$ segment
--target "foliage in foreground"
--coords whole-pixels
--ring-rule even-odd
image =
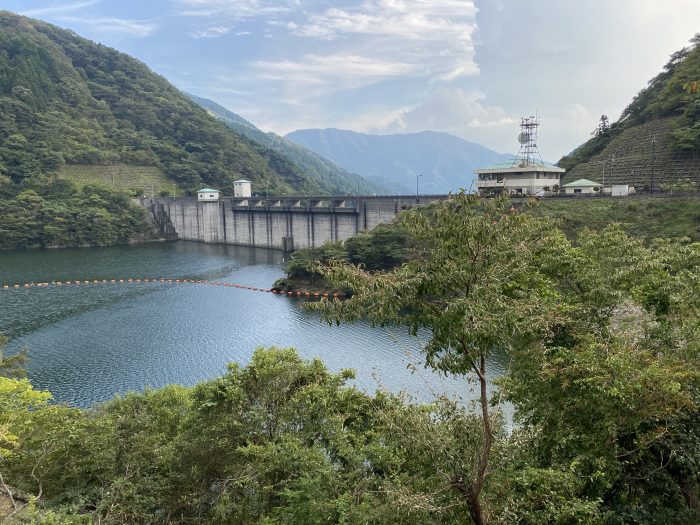
[[[49,404],[49,394],[33,390],[25,378],[0,377],[0,488],[11,495],[17,510],[8,523],[195,524],[467,524],[694,524],[700,510],[700,382],[700,245],[684,240],[655,240],[650,246],[615,227],[580,234],[575,244],[545,219],[513,211],[505,200],[482,200],[462,194],[438,206],[429,220],[413,210],[400,219],[416,243],[407,262],[389,272],[374,272],[335,261],[323,271],[332,282],[354,290],[349,302],[324,302],[320,307],[327,319],[345,322],[367,318],[376,324],[399,323],[412,330],[428,326],[434,335],[425,350],[428,365],[465,380],[465,392],[475,380],[482,391],[476,409],[446,400],[419,405],[386,393],[369,395],[346,385],[351,372],[330,373],[319,360],[304,361],[291,349],[258,350],[247,367],[231,364],[225,376],[188,388],[174,386],[119,398],[89,411]],[[498,380],[502,395],[515,405],[517,426],[509,432],[497,407],[501,395],[489,397],[482,388],[491,380],[487,357],[496,346],[509,350],[512,371]]]
[[[507,199],[482,199],[462,193],[436,206],[430,217],[416,209],[403,214],[399,222],[419,248],[410,260],[390,272],[374,272],[336,260],[318,270],[334,285],[352,290],[351,300],[324,302],[316,306],[330,322],[352,322],[364,318],[377,325],[402,324],[414,335],[422,328],[432,334],[424,349],[428,366],[450,375],[473,374],[480,387],[480,442],[466,458],[466,472],[449,472],[443,489],[458,493],[476,525],[492,522],[489,507],[489,483],[510,483],[493,463],[497,439],[487,391],[489,355],[496,349],[507,349],[512,359],[512,372],[500,380],[505,395],[515,404],[522,429],[532,432],[535,461],[521,463],[521,469],[545,469],[534,494],[550,484],[568,485],[556,477],[571,474],[573,500],[580,499],[580,511],[590,513],[597,502],[596,515],[582,513],[569,516],[574,522],[645,523],[673,517],[680,523],[698,518],[698,438],[700,426],[694,417],[698,404],[700,321],[700,244],[683,239],[653,241],[650,246],[612,226],[600,232],[583,231],[574,245],[550,220],[511,208]]]

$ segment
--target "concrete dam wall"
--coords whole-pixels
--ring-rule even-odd
[[[380,224],[389,222],[401,211],[417,205],[447,199],[446,195],[426,196],[336,197],[287,197],[222,198],[217,201],[199,201],[195,198],[140,198],[139,203],[150,211],[160,232],[165,238],[278,249],[289,251],[305,247],[317,247],[328,241],[344,240],[364,230],[369,230]]]

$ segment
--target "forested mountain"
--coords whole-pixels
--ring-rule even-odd
[[[253,141],[277,152],[290,160],[305,173],[318,179],[325,181],[334,186],[339,194],[354,194],[358,192],[362,194],[388,193],[392,191],[392,187],[385,188],[343,168],[308,149],[282,137],[274,133],[265,133],[247,120],[217,103],[208,99],[189,94],[190,98],[235,131]]]
[[[196,191],[205,183],[231,193],[233,181],[242,177],[251,180],[255,187],[278,193],[333,194],[357,187],[357,182],[308,170],[267,146],[234,132],[138,60],[49,24],[0,10],[0,248],[32,246],[63,246],[125,242],[145,233],[144,214],[130,206],[126,196],[145,192],[170,194]]]
[[[253,142],[231,131],[141,62],[115,50],[80,37],[73,32],[7,12],[0,12],[0,164],[3,174],[17,183],[73,165],[127,165],[156,167],[182,188],[197,189],[202,182],[229,191],[233,180],[244,177],[275,192],[331,193],[337,191],[332,181],[317,179],[303,172],[294,163],[269,148]]]
[[[618,121],[609,126],[605,114],[589,140],[561,159],[558,164],[567,170],[566,179],[570,181],[581,178],[586,178],[606,183],[627,183],[649,190],[653,172],[655,186],[661,189],[677,187],[689,189],[700,185],[700,33],[691,40],[690,45],[673,54],[660,73],[641,90],[622,113]]]
[[[209,99],[197,96],[190,93],[185,93],[189,98],[202,107],[209,113],[234,129],[238,126],[260,131],[262,133],[264,133],[248,120],[219,104]]]
[[[415,193],[416,174],[422,174],[419,184],[420,192],[437,194],[464,188],[469,189],[473,180],[473,170],[512,158],[512,156],[495,152],[478,144],[469,142],[447,133],[428,131],[417,133],[389,135],[368,135],[340,129],[309,129],[292,132],[284,137],[310,149],[351,171],[358,173],[370,180],[406,193]]]

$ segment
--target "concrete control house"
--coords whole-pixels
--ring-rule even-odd
[[[197,197],[198,201],[218,201],[220,197],[220,191],[215,189],[207,188],[203,188],[197,192]]]
[[[479,195],[486,196],[504,193],[510,195],[541,195],[547,192],[558,191],[565,171],[564,169],[548,164],[541,160],[536,143],[538,122],[537,117],[521,118],[521,132],[518,137],[520,145],[520,150],[516,158],[510,161],[483,168],[473,170],[477,176],[476,184]]]

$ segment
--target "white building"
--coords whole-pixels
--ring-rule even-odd
[[[243,179],[238,180],[234,181],[234,197],[251,197],[252,195],[251,189],[252,189],[251,185],[251,181]]]
[[[220,196],[220,191],[215,189],[207,188],[203,188],[197,192],[198,201],[218,201]]]
[[[627,196],[631,194],[635,193],[635,188],[625,184],[613,184],[611,191],[612,196]]]
[[[504,193],[510,195],[541,195],[545,193],[558,191],[565,169],[542,162],[529,161],[522,159],[515,159],[511,161],[483,168],[473,170],[477,176],[476,185],[479,194],[485,196]]]
[[[603,188],[601,184],[587,179],[579,179],[570,183],[563,185],[564,193],[567,194],[599,194]]]

